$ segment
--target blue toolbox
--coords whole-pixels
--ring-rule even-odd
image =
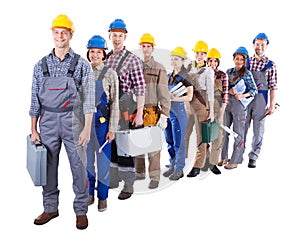
[[[35,186],[42,186],[46,185],[47,167],[47,150],[45,146],[41,143],[40,142],[32,143],[30,139],[30,135],[28,135],[27,138],[27,169]]]

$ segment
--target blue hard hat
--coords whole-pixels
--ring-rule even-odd
[[[241,47],[238,48],[233,54],[234,57],[236,53],[237,54],[240,53],[238,54],[243,54],[247,56],[248,58],[248,52],[246,48],[241,46]]]
[[[125,31],[127,33],[126,25],[122,19],[115,19],[110,25],[108,30],[109,32],[113,29],[121,29]]]
[[[259,33],[253,40],[253,44],[254,44],[256,39],[264,39],[268,42],[266,43],[269,44],[269,40],[266,34],[264,33]]]
[[[108,49],[107,46],[105,39],[99,35],[95,35],[88,41],[87,48],[99,48],[107,50]]]

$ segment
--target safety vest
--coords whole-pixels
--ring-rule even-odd
[[[79,91],[79,85],[76,84],[73,75],[75,71],[75,68],[80,57],[78,54],[75,54],[73,61],[71,62],[70,67],[66,76],[56,77],[50,75],[48,67],[46,60],[46,57],[43,58],[41,68],[42,66],[43,76],[38,95],[39,101],[41,105],[41,109],[45,111],[54,112],[62,112],[73,111],[74,107],[81,106],[81,100],[78,93]]]

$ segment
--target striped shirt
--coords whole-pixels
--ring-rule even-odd
[[[110,104],[110,108],[109,127],[109,131],[114,132],[118,130],[119,114],[119,84],[118,77],[115,71],[109,68],[105,74],[103,80],[102,79],[103,87],[104,91]],[[104,67],[103,63],[93,68],[94,75],[96,80],[98,79]]]
[[[277,90],[277,69],[275,64],[273,61],[273,66],[267,69],[265,72],[266,79],[268,83],[268,88],[273,90]],[[256,59],[255,56],[251,56],[253,57],[250,57],[250,71],[260,71],[267,65],[270,60],[270,59],[265,56],[263,56],[261,60]]]
[[[76,86],[79,86],[81,83],[82,88],[83,102],[83,113],[85,114],[95,112],[95,85],[94,76],[91,68],[89,63],[84,58],[80,57],[76,66],[73,76]],[[54,50],[52,50],[50,54],[46,56],[46,60],[49,70],[50,76],[54,77],[58,77],[67,76],[67,73],[70,67],[70,65],[75,55],[74,50],[70,49],[61,62],[54,54]],[[31,103],[29,114],[32,117],[39,117],[41,113],[41,107],[38,99],[38,95],[41,84],[43,77],[42,64],[42,60],[39,60],[34,67],[32,82]]]
[[[143,73],[143,64],[141,59],[132,53],[130,52],[123,62],[119,72],[118,71],[120,89],[126,93],[133,93],[137,96],[144,96],[146,89],[146,85]],[[109,58],[107,59],[106,64],[107,66],[112,68],[112,69],[116,70],[118,66],[120,61],[127,51],[124,46],[122,51],[115,53],[112,52],[108,53]]]

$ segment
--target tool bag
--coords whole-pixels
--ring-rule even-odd
[[[202,142],[204,143],[208,143],[212,142],[218,138],[219,136],[219,126],[218,121],[216,118],[212,123],[210,120],[206,120],[201,122],[202,138]]]
[[[46,185],[47,179],[47,150],[45,146],[41,143],[40,142],[32,143],[30,139],[30,135],[28,135],[27,138],[27,169],[32,180],[35,186],[42,186]]]

